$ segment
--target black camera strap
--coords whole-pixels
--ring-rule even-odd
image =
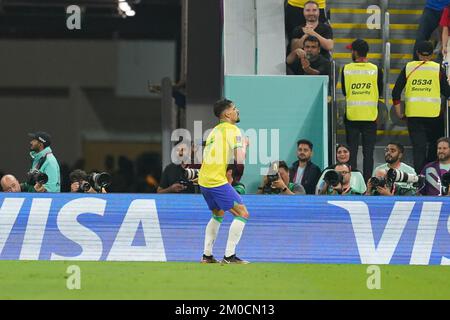
[[[40,170],[40,169],[45,162],[46,160],[48,155],[53,153],[51,152],[46,153],[42,158],[39,159],[39,160],[36,166],[35,165],[35,169]]]

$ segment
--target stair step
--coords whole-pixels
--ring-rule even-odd
[[[366,23],[332,23],[331,25],[333,29],[337,29],[335,30],[342,29],[368,29]],[[418,28],[418,24],[390,24],[390,29],[393,30],[417,30]]]
[[[412,60],[413,56],[412,54],[406,53],[392,53],[391,55],[391,59],[411,60]],[[336,59],[351,59],[351,53],[344,53],[334,52],[333,54],[333,58]],[[367,55],[369,59],[382,59],[383,55],[380,53],[370,53]]]
[[[409,44],[413,45],[415,43],[415,39],[391,39],[388,41],[392,44]],[[337,38],[339,39],[334,39],[334,43],[343,43],[348,44],[352,43],[355,39],[353,38]],[[382,44],[382,39],[377,39],[371,38],[369,39],[365,38],[364,40],[369,44]]]

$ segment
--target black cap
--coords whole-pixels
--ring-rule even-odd
[[[352,42],[353,43],[345,47],[358,53],[358,55],[365,57],[369,51],[369,46],[368,44],[365,40],[361,39],[356,39],[356,40]]]
[[[425,56],[429,56],[433,54],[433,52],[434,48],[432,43],[428,41],[424,41],[420,43],[419,43],[417,47],[417,52],[422,55]]]
[[[28,135],[33,139],[35,139],[43,143],[44,147],[47,147],[51,145],[51,138],[49,134],[45,132],[37,132],[33,133],[29,133]]]

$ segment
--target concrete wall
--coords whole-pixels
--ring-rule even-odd
[[[167,76],[174,78],[175,68],[175,44],[170,42],[132,41],[123,42],[79,40],[75,41],[57,40],[33,40],[27,41],[1,40],[0,45],[0,96],[1,120],[0,134],[6,140],[0,152],[0,171],[11,172],[22,178],[29,166],[29,140],[26,133],[38,130],[48,131],[53,137],[53,150],[58,159],[71,165],[77,159],[83,156],[82,151],[83,140],[160,142],[161,122],[160,99],[158,95],[147,93],[148,81],[154,83]]]

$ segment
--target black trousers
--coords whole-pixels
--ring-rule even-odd
[[[350,149],[350,164],[353,170],[357,170],[357,157],[360,135],[362,138],[363,160],[363,175],[366,182],[372,175],[374,164],[374,159],[373,157],[377,134],[377,125],[376,121],[351,121],[345,118],[346,138],[347,143]]]
[[[444,136],[444,121],[443,117],[430,118],[416,117],[411,117],[407,119],[407,123],[409,134],[413,149],[413,157],[414,167],[417,173],[419,174],[426,163],[434,161],[437,159],[437,146],[436,142],[440,137]]]

